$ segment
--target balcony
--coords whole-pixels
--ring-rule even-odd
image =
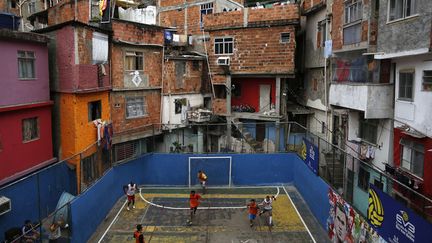
[[[202,109],[196,109],[198,110],[188,111],[187,113],[188,121],[198,123],[209,122],[211,118],[212,112],[208,110]]]
[[[366,119],[374,119],[393,118],[393,112],[393,84],[385,83],[387,84],[371,83],[361,83],[346,82],[342,83],[330,83],[329,102],[332,105],[343,107],[356,110],[363,111]]]

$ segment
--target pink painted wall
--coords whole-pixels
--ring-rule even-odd
[[[15,174],[31,168],[37,165],[53,158],[52,146],[51,115],[51,105],[41,107],[24,109],[4,112],[0,112],[0,167],[0,181]],[[39,139],[27,142],[22,142],[22,120],[26,118],[31,118],[34,117],[39,117]]]
[[[259,112],[260,85],[271,85],[270,97],[271,95],[271,104],[275,104],[276,82],[274,78],[241,78],[239,79],[233,79],[231,83],[237,86],[241,86],[241,97],[236,97],[232,96],[231,102],[233,106],[236,105],[249,105],[255,108],[255,112]]]
[[[51,71],[53,78],[55,81],[51,89],[62,92],[73,92],[81,90],[89,90],[110,87],[109,76],[109,64],[104,65],[106,75],[102,77],[101,87],[98,81],[98,65],[92,64],[92,41],[93,31],[89,28],[69,26],[66,26],[52,33],[47,34],[55,40],[55,54],[53,53],[55,60]],[[76,64],[75,55],[76,50],[78,53],[78,64]],[[77,39],[75,42],[75,30],[77,33]],[[74,49],[78,46],[78,50]]]
[[[0,82],[1,86],[0,91],[0,106],[10,106],[20,104],[49,101],[49,84],[48,61],[48,49],[46,44],[26,42],[14,40],[0,40],[0,51],[1,55],[0,62]],[[29,80],[20,80],[18,73],[18,63],[17,54],[18,50],[29,51],[34,51],[36,59],[35,64],[35,79]]]

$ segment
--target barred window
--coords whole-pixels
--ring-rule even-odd
[[[126,118],[133,118],[142,117],[146,115],[147,113],[147,107],[145,103],[145,101],[143,97],[136,97],[132,98],[127,98],[126,101]]]

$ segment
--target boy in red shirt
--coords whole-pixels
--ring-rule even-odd
[[[195,193],[196,192],[192,190],[190,194],[189,202],[190,204],[190,220],[188,221],[189,225],[192,225],[193,214],[194,216],[196,213],[197,207],[198,207],[200,203],[201,197],[199,194]]]
[[[255,199],[251,199],[249,204],[247,204],[247,206],[249,214],[250,227],[253,227],[253,223],[255,219],[258,212],[258,206],[255,201]]]
[[[203,194],[207,193],[206,192],[206,182],[208,178],[206,174],[201,170],[200,169],[197,176],[203,189]]]
[[[144,238],[142,231],[142,225],[140,224],[138,224],[136,228],[136,231],[134,233],[135,242],[138,243],[145,243]]]

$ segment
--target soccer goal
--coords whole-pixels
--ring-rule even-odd
[[[227,186],[231,187],[232,181],[231,182],[232,168],[232,156],[216,156],[214,157],[189,157],[188,169],[189,175],[189,187],[200,183],[197,178],[198,171],[200,170],[204,171],[208,178],[207,185],[212,186]]]

